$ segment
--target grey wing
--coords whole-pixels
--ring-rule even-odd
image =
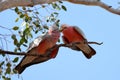
[[[86,39],[84,32],[78,27],[77,26],[73,26],[76,31],[80,34]]]
[[[44,33],[46,34],[43,34],[39,36],[36,38],[35,39],[35,40],[30,43],[28,48],[27,51],[27,52],[33,48],[38,46],[46,37],[48,34],[49,33]]]

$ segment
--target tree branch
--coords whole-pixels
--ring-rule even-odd
[[[74,43],[66,44],[60,44],[56,47],[71,47],[76,44],[81,44],[81,42],[72,42]],[[83,44],[94,44],[99,45],[103,44],[103,42],[99,43],[97,42],[86,42]],[[54,46],[53,47],[54,49]],[[52,49],[52,48],[51,47],[51,49]]]
[[[0,0],[0,12],[7,9],[14,7],[21,6],[33,6],[39,4],[44,4],[53,2],[58,1],[66,1],[76,4],[80,4],[94,6],[98,6],[105,9],[106,10],[112,13],[120,15],[120,10],[112,8],[113,7],[106,4],[105,3],[100,1],[101,0]]]
[[[120,15],[120,10],[119,9],[115,9],[111,7],[113,6],[110,6],[99,0],[68,0],[68,1],[76,4],[80,4],[94,6],[98,6],[105,9],[106,10],[112,13]]]
[[[17,52],[7,51],[0,49],[0,54],[6,54],[15,55],[28,56],[41,56],[43,55],[35,54],[28,54],[25,52]]]
[[[43,4],[53,2],[58,0],[0,0],[0,12],[7,9],[14,7],[21,6],[27,6],[31,7],[38,4]]]
[[[0,54],[6,54],[15,55],[28,56],[38,56],[42,57],[49,56],[51,53],[55,48],[66,47],[70,47],[76,44],[81,44],[81,42],[73,42],[75,43],[65,44],[60,44],[56,46],[56,45],[51,48],[47,50],[46,54],[42,55],[38,54],[28,54],[24,52],[17,52],[7,51],[0,49]],[[100,45],[104,43],[92,42],[88,42],[84,44],[93,44]]]

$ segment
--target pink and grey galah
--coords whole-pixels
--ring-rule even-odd
[[[56,26],[55,24],[49,28],[48,32],[42,35],[41,35],[38,37],[32,42],[31,42],[27,51],[27,54],[38,54],[42,55],[46,54],[47,50],[51,48],[56,45],[57,45],[56,43],[58,40],[60,36],[60,32],[58,26]],[[49,55],[49,56],[42,57],[38,56],[27,56],[23,57],[23,58],[19,64],[15,67],[15,71],[16,69],[18,73],[21,74],[25,69],[26,68],[29,66],[33,65],[34,64],[41,63],[53,58],[55,58],[58,52],[59,48],[54,48]]]
[[[64,43],[67,44],[69,44],[75,42],[80,42],[80,44],[76,44],[71,47],[70,48],[74,50],[81,51],[82,51],[86,58],[90,59],[92,56],[96,54],[96,52],[91,46],[84,42],[87,42],[87,39],[86,39],[84,34],[82,30],[76,26],[70,26],[66,24],[64,24],[61,26],[61,30],[63,34],[62,38]]]

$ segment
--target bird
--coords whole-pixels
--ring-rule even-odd
[[[54,24],[55,25],[53,25],[49,28],[48,32],[45,33],[41,35],[36,38],[35,39],[35,40],[31,42],[27,50],[27,54],[34,54],[47,55],[47,54],[46,52],[51,48],[54,46],[57,46],[57,44],[56,44],[59,39],[60,35],[60,32],[58,26]],[[20,74],[28,67],[34,64],[36,64],[44,62],[50,60],[48,59],[52,59],[55,58],[58,52],[59,48],[57,47],[55,48],[50,52],[49,56],[41,56],[43,57],[39,56],[24,56],[22,60],[20,62],[14,69]]]
[[[96,52],[87,42],[87,40],[84,33],[83,32],[79,27],[75,26],[70,26],[66,24],[62,24],[60,30],[62,33],[63,34],[62,39],[65,44],[68,44],[76,42],[80,42],[80,44],[75,44],[68,48],[71,48],[72,50],[81,51],[82,51],[82,52],[87,59],[90,59],[94,54],[95,56]]]

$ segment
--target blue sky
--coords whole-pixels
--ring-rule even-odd
[[[92,41],[103,42],[103,45],[100,45],[100,46],[92,44],[91,46],[96,50],[97,54],[90,59],[89,60],[85,58],[81,52],[70,50],[72,49],[64,48],[60,48],[59,52],[56,58],[48,61],[41,64],[34,65],[26,69],[20,76],[21,77],[22,75],[23,80],[27,80],[27,79],[31,80],[35,79],[46,80],[119,80],[120,78],[120,64],[119,59],[120,54],[119,52],[120,48],[119,46],[120,36],[119,38],[120,30],[120,25],[119,20],[120,22],[120,16],[115,14],[113,14],[99,7],[94,7],[82,5],[73,4],[66,2],[64,3],[67,8],[67,12],[61,11],[59,17],[61,21],[61,24],[66,23],[66,24],[79,26],[84,32],[88,40],[88,41]],[[0,25],[7,27],[11,27],[19,24],[15,23],[14,22],[15,18],[17,17],[15,13],[10,10],[7,10],[0,13]],[[113,7],[117,8],[117,2],[120,0],[103,0],[103,2],[105,2],[109,4],[109,5],[113,5]],[[14,77],[13,75],[13,80],[19,80],[22,78],[18,79],[17,75],[15,75]]]

